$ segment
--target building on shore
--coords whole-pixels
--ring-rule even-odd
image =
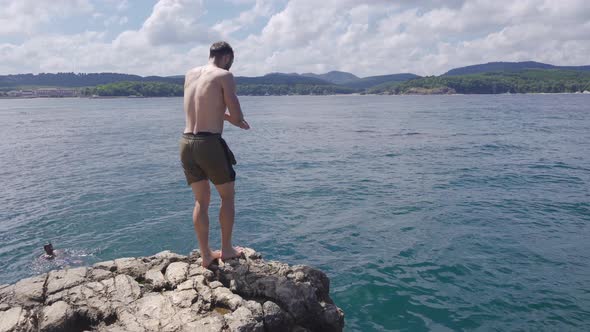
[[[71,97],[75,97],[79,96],[79,92],[75,89],[59,88],[38,88],[40,89],[15,90],[9,91],[5,93],[5,96],[15,98],[54,98]]]
[[[33,90],[11,90],[13,91],[8,91],[7,94],[8,97],[25,98],[35,98],[36,96],[35,91]]]
[[[37,97],[73,97],[77,96],[77,92],[75,89],[55,88],[44,88],[42,89],[37,89],[35,92]]]

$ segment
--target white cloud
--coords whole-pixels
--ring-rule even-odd
[[[252,8],[243,12],[236,18],[226,19],[216,24],[213,29],[218,32],[221,36],[228,37],[233,33],[251,25],[259,18],[264,17],[270,17],[276,9],[275,10],[276,1],[268,0],[254,0],[254,4]],[[243,0],[230,0],[234,2]]]
[[[129,17],[125,16],[114,15],[103,21],[105,27],[108,27],[114,24],[119,25],[124,25],[128,22],[128,18]]]
[[[56,17],[65,17],[82,13],[92,18],[92,6],[85,0],[62,0],[50,2],[28,0],[14,1],[0,0],[5,9],[0,14],[0,36],[29,35],[22,43],[0,42],[0,72],[112,71],[142,74],[170,75],[184,73],[188,68],[206,62],[210,43],[222,37],[229,41],[237,52],[234,72],[238,75],[260,75],[270,72],[324,72],[330,70],[344,70],[363,76],[402,72],[413,72],[419,74],[440,74],[454,67],[491,61],[514,61],[533,60],[563,65],[589,64],[590,44],[590,6],[583,0],[524,0],[518,1],[498,0],[492,3],[482,0],[460,1],[425,0],[392,2],[387,0],[289,0],[285,7],[269,0],[224,0],[228,3],[251,4],[247,10],[235,16],[222,19],[211,27],[205,25],[208,13],[202,0],[160,0],[140,27],[135,30],[121,31],[116,37],[107,40],[103,32],[86,32],[70,35],[44,34],[39,28]],[[115,10],[114,3],[112,12],[94,18],[106,20],[113,29],[127,22],[127,17]],[[236,37],[235,31],[247,32],[248,37]],[[251,30],[265,22],[264,28]]]
[[[72,15],[91,12],[93,8],[92,4],[87,0],[54,0],[50,1],[24,0],[13,1],[9,0],[0,0],[0,36],[30,35],[37,32],[41,25],[49,22],[56,17],[65,18]]]
[[[154,7],[152,14],[147,19],[144,23],[140,31],[146,34],[148,39],[152,45],[161,45],[168,44],[204,42],[209,41],[215,34],[206,26],[200,23],[199,20],[206,12],[204,5],[202,0],[160,0]]]
[[[570,0],[558,2],[549,0],[498,1],[492,2],[480,0],[448,2],[444,1],[421,1],[421,5],[413,6],[403,2],[397,6],[384,1],[335,1],[291,0],[283,11],[274,15],[260,34],[248,38],[238,43],[241,58],[236,69],[249,74],[257,74],[274,71],[349,70],[356,74],[367,75],[401,72],[414,72],[420,74],[440,74],[454,67],[489,61],[539,60],[560,64],[586,64],[589,58],[583,56],[590,46],[590,8],[585,1]]]

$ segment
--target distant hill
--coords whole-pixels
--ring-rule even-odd
[[[157,82],[183,84],[184,80],[184,76],[178,77],[166,77],[152,76],[144,77],[136,75],[113,73],[47,73],[35,74],[0,75],[0,88],[16,87],[23,86],[45,86],[68,87],[82,87],[93,86],[121,82]]]
[[[467,75],[431,76],[407,81],[392,87],[387,91],[381,91],[377,93],[396,94],[404,94],[416,92],[423,93],[427,91],[441,91],[445,93],[478,94],[521,93],[561,93],[566,92],[570,93],[590,91],[590,72],[586,71],[563,70],[559,69],[527,69],[518,71],[496,71]]]
[[[237,89],[239,95],[254,95],[258,96],[271,95],[319,95],[342,94],[348,94],[358,92],[358,90],[345,87],[314,77],[303,76],[296,74],[273,73],[258,77],[236,77]]]
[[[373,76],[360,78],[348,72],[334,71],[323,74],[271,73],[263,76],[253,77],[236,76],[236,81],[239,95],[281,95],[302,94],[316,95],[360,93],[391,94],[463,93],[468,94],[577,92],[590,91],[590,66],[557,66],[531,61],[526,62],[495,62],[452,69],[444,75],[423,77],[409,73]],[[10,97],[10,90],[46,87],[56,87],[77,88],[83,95],[120,96],[132,95],[149,96],[177,96],[183,93],[184,75],[166,76],[144,76],[114,73],[43,73],[35,74],[0,75],[0,97]]]
[[[377,86],[386,83],[391,83],[402,82],[417,78],[420,78],[420,76],[414,74],[408,73],[403,73],[399,74],[385,75],[376,76],[372,76],[363,78],[353,81],[342,84],[342,85],[350,88],[361,89],[365,89]]]
[[[244,84],[260,84],[264,85],[281,84],[293,85],[297,84],[320,85],[331,85],[332,83],[318,78],[301,76],[296,74],[273,73],[258,77],[247,77],[237,76],[235,79],[237,85]]]
[[[177,84],[184,84],[184,75],[179,75],[163,77],[159,76],[144,76],[126,74],[112,73],[42,73],[35,74],[0,75],[0,89],[7,89],[23,87],[67,87],[72,88],[89,87],[124,82],[155,82]],[[236,84],[283,85],[336,85],[344,87],[348,91],[352,89],[360,90],[387,82],[399,82],[418,77],[413,74],[400,74],[376,76],[361,78],[349,73],[332,71],[324,74],[305,74],[301,75],[294,73],[287,74],[283,73],[271,73],[263,76],[253,77],[236,76]],[[346,81],[346,83],[336,83],[332,81]]]
[[[590,66],[559,66],[531,61],[524,62],[492,62],[484,64],[473,65],[464,67],[456,68],[447,72],[442,76],[452,76],[474,74],[497,71],[516,71],[528,69],[558,69],[565,70],[586,71],[590,71]]]
[[[310,77],[321,79],[335,84],[342,84],[353,81],[361,79],[355,75],[351,73],[338,71],[330,71],[330,72],[322,74],[306,73],[300,74],[301,76]]]

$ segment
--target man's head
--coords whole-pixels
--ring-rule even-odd
[[[49,244],[44,245],[44,249],[47,255],[53,256],[54,255],[54,251],[53,247],[51,243],[47,243]]]
[[[215,64],[221,68],[229,70],[233,63],[234,55],[233,49],[228,43],[223,41],[219,41],[211,45],[209,58],[214,60]]]

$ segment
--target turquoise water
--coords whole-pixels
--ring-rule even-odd
[[[332,299],[345,311],[347,331],[430,330],[590,330],[590,95],[501,95],[495,96],[409,96],[243,97],[242,104],[253,130],[226,129],[225,137],[237,158],[237,212],[234,236],[236,244],[253,247],[268,258],[320,268],[330,276]],[[185,254],[198,246],[191,221],[192,195],[185,182],[178,158],[178,140],[184,125],[181,99],[92,99],[0,100],[0,283],[10,283],[44,269],[35,260],[47,240],[87,263],[127,256],[150,255],[166,249]],[[211,242],[219,247],[219,225],[215,222],[220,200],[213,198]]]

